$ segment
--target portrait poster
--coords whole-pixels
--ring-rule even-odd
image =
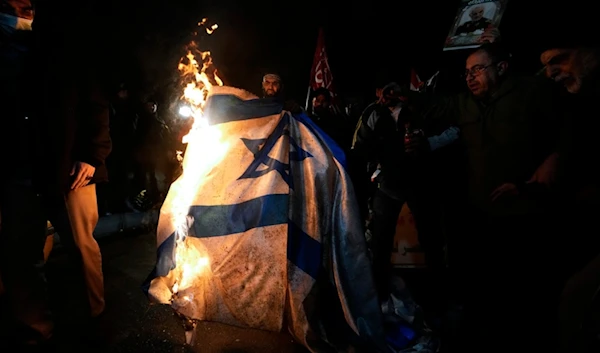
[[[498,27],[505,10],[508,0],[461,0],[460,4],[453,23],[444,45],[443,51],[472,48],[475,48],[481,45],[481,36],[486,28],[491,27]]]

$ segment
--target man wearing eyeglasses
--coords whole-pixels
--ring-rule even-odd
[[[539,346],[549,340],[542,336],[536,337],[535,332],[550,332],[553,312],[549,304],[552,293],[548,288],[552,271],[547,258],[551,252],[550,243],[545,237],[550,224],[548,217],[551,207],[548,191],[553,185],[559,146],[560,115],[553,103],[551,87],[538,78],[520,76],[511,72],[511,55],[498,43],[487,43],[475,50],[467,59],[465,65],[465,81],[469,91],[444,101],[440,109],[428,116],[448,119],[460,130],[458,141],[465,157],[463,166],[466,182],[460,234],[449,240],[450,263],[455,265],[464,283],[467,317],[472,325],[468,336],[478,341],[470,343],[476,351],[484,351],[489,341],[499,345],[510,344],[505,335],[509,326],[512,337],[527,336],[526,343],[531,347],[518,347],[524,351],[546,351]],[[501,351],[511,351],[511,347],[496,347]]]

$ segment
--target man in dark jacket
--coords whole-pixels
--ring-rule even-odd
[[[436,224],[436,220],[424,219],[432,215],[425,204],[429,202],[421,190],[424,166],[423,160],[405,150],[404,139],[407,128],[414,129],[421,123],[418,113],[413,109],[408,98],[408,89],[391,82],[383,89],[382,96],[377,104],[367,107],[358,124],[353,143],[352,154],[357,163],[364,167],[368,164],[375,165],[379,164],[381,171],[377,178],[379,186],[373,198],[372,242],[371,246],[375,284],[382,304],[388,303],[391,290],[390,283],[392,273],[391,256],[398,217],[405,202],[413,213],[419,235],[419,242],[425,249],[427,260],[433,263],[435,258],[439,256],[434,249],[442,249],[434,239],[435,235],[432,229]]]
[[[82,265],[89,305],[89,316],[96,317],[104,311],[104,298],[100,251],[92,234],[98,220],[95,184],[108,180],[104,160],[112,148],[108,128],[108,106],[100,87],[84,78],[93,77],[88,67],[77,70],[71,59],[79,54],[57,45],[59,32],[49,18],[37,17],[32,25],[34,14],[30,1],[0,1],[0,16],[1,104],[3,110],[1,148],[2,163],[7,169],[1,177],[0,207],[3,214],[0,261],[9,301],[17,323],[30,329],[23,339],[29,343],[45,343],[52,335],[53,325],[47,309],[45,284],[42,268],[47,218],[60,234],[61,242]],[[85,68],[87,75],[80,75]]]
[[[165,165],[170,155],[175,153],[169,149],[169,139],[170,131],[168,126],[164,120],[158,115],[158,105],[155,99],[149,98],[144,103],[141,111],[138,115],[134,125],[135,129],[134,137],[134,154],[135,162],[134,173],[135,203],[128,200],[128,204],[135,210],[143,210],[154,206],[157,202],[161,202],[163,199],[160,195],[157,173],[165,171]]]
[[[73,259],[81,270],[87,299],[89,317],[98,317],[105,309],[101,254],[99,247],[92,234],[98,221],[98,212],[96,194],[96,184],[109,180],[105,160],[111,151],[112,145],[109,133],[109,104],[103,87],[96,78],[102,76],[94,69],[101,66],[72,60],[80,56],[93,57],[81,53],[81,46],[75,46],[73,42],[65,41],[63,46],[57,46],[56,37],[64,35],[60,31],[54,32],[49,29],[63,30],[68,34],[73,25],[62,18],[62,23],[37,22],[35,29],[43,35],[43,59],[38,66],[38,71],[41,75],[37,113],[43,135],[38,140],[41,144],[42,158],[39,163],[38,180],[47,208],[49,218],[60,237],[61,242],[70,253]]]
[[[566,99],[569,109],[569,153],[561,160],[562,178],[565,194],[564,203],[568,222],[564,233],[569,235],[568,243],[563,248],[564,257],[561,266],[566,275],[570,277],[563,291],[559,307],[560,341],[560,352],[578,353],[595,352],[598,348],[598,328],[600,324],[600,312],[598,308],[600,288],[600,239],[597,235],[597,217],[600,212],[600,176],[597,166],[597,159],[600,152],[597,142],[597,136],[600,126],[598,103],[600,96],[600,50],[596,48],[575,47],[570,45],[563,45],[544,51],[540,57],[548,77],[563,86],[571,94]]]
[[[40,181],[51,221],[60,236],[61,241],[81,263],[90,307],[90,317],[98,317],[104,310],[104,290],[100,249],[93,235],[98,219],[98,212],[96,194],[96,184],[108,180],[105,160],[111,150],[111,140],[109,134],[108,103],[103,92],[97,84],[88,82],[81,82],[69,72],[61,71],[56,78],[48,81],[53,82],[51,90],[42,93],[48,98],[39,113],[43,126],[42,131],[49,133],[53,142],[44,146],[43,177]]]
[[[467,313],[472,318],[468,344],[476,351],[489,351],[491,342],[500,351],[510,351],[512,343],[505,339],[505,331],[510,327],[512,337],[530,337],[519,347],[527,351],[545,351],[541,343],[552,345],[546,337],[552,325],[553,296],[549,287],[556,278],[549,256],[552,252],[552,243],[546,237],[552,225],[549,215],[553,208],[547,191],[552,185],[555,161],[561,148],[559,134],[561,123],[560,111],[553,105],[553,92],[544,81],[530,77],[521,77],[511,72],[510,55],[501,44],[485,44],[473,52],[465,62],[465,79],[470,92],[452,97],[442,105],[445,109],[438,111],[438,117],[444,116],[452,121],[452,125],[460,129],[459,140],[465,157],[466,193],[467,208],[463,210],[462,239],[454,239],[455,248],[450,247],[450,256],[460,260],[461,273],[467,275],[464,279]]]
[[[291,100],[286,100],[283,83],[281,78],[278,74],[272,73],[268,73],[263,76],[262,85],[263,98],[269,98],[274,100],[283,105],[283,110],[289,111],[293,114],[300,114],[303,110],[295,101]]]
[[[46,237],[46,218],[43,208],[40,192],[34,188],[34,171],[39,155],[40,150],[36,148],[36,115],[31,104],[36,71],[31,71],[35,38],[31,30],[34,15],[32,5],[27,1],[18,1],[1,0],[0,5],[0,115],[0,162],[3,168],[0,178],[0,210],[2,217],[0,236],[0,270],[6,291],[4,298],[12,312],[0,314],[3,319],[12,318],[16,323],[15,327],[24,327],[20,332],[9,332],[7,337],[21,341],[45,341],[52,335],[53,325],[48,309],[46,294],[46,285],[43,273],[43,250]]]
[[[331,93],[327,89],[322,87],[313,92],[312,107],[312,111],[310,115],[311,119],[348,154],[350,148],[353,130],[346,115],[342,113],[333,105]]]

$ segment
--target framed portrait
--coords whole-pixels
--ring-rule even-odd
[[[481,36],[487,27],[498,27],[505,10],[508,0],[462,0],[460,4],[453,23],[444,45],[443,51],[460,49],[475,48],[481,44]]]

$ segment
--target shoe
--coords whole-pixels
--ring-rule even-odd
[[[28,327],[23,326],[16,330],[12,339],[16,347],[18,347],[17,352],[29,353],[56,352],[56,341],[53,334],[49,333],[44,336],[39,332]]]
[[[56,342],[56,340],[52,337],[46,339],[40,340],[34,340],[21,343],[19,347],[19,352],[26,353],[49,353],[58,352]]]
[[[126,201],[127,205],[132,211],[140,213],[140,212],[144,212],[152,208],[153,204],[147,194],[147,190],[142,190],[139,194],[132,198],[130,198]]]
[[[137,197],[133,198],[129,198],[126,200],[126,204],[127,208],[130,212],[139,213],[143,212],[139,209],[139,208],[137,200]]]

